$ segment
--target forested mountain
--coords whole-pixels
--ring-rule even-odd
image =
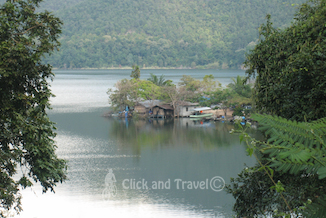
[[[297,4],[302,4],[305,0],[47,0],[41,4],[41,8],[54,11],[64,22],[63,31],[60,41],[62,45],[59,51],[47,58],[47,62],[55,67],[80,68],[88,67],[92,68],[130,66],[135,63],[140,66],[177,67],[189,67],[202,66],[218,68],[239,68],[244,60],[244,55],[258,38],[258,29],[261,23],[264,23],[266,14],[271,14],[274,25],[281,28],[290,24]]]

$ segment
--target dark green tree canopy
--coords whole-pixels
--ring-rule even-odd
[[[45,193],[49,188],[52,192],[57,182],[63,182],[66,178],[66,164],[64,160],[58,158],[55,153],[56,146],[53,140],[55,136],[54,125],[48,118],[46,111],[49,107],[49,99],[52,95],[47,80],[53,77],[50,65],[44,65],[41,61],[45,54],[49,54],[60,45],[57,39],[61,31],[61,21],[48,12],[36,13],[36,9],[41,0],[19,0],[13,1],[9,0],[0,7],[0,173],[0,193],[1,209],[8,210],[14,208],[18,213],[21,209],[19,187],[31,186],[33,181],[41,184]],[[17,168],[22,168],[23,173],[18,180],[13,177],[17,178]],[[1,211],[0,216],[4,216]]]
[[[326,58],[325,54],[326,46],[326,30],[325,26],[326,20],[326,0],[312,0],[301,6],[292,25],[284,30],[280,30],[273,28],[268,15],[267,24],[261,26],[260,32],[261,36],[260,42],[255,48],[247,57],[245,64],[249,69],[247,70],[248,76],[256,76],[255,93],[255,100],[257,108],[259,111],[273,114],[297,121],[310,120],[321,118],[326,116],[326,79],[325,75],[326,63]]]

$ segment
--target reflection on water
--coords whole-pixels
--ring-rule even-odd
[[[229,135],[229,131],[233,128],[233,124],[224,124],[219,122],[201,121],[194,121],[187,118],[173,120],[172,118],[167,120],[161,119],[157,119],[139,120],[135,121],[126,119],[116,120],[112,120],[112,127],[109,134],[117,140],[119,146],[126,146],[133,150],[135,155],[140,155],[141,149],[148,148],[156,149],[162,147],[171,147],[176,148],[189,147],[198,150],[213,150],[222,147],[229,146],[239,141],[238,137],[233,137]]]
[[[59,74],[59,79],[53,83],[54,94],[58,96],[53,102],[54,110],[50,113],[50,119],[57,123],[57,134],[56,141],[58,146],[57,155],[68,160],[68,182],[56,186],[56,194],[41,194],[40,187],[36,185],[32,191],[28,189],[23,191],[23,205],[24,211],[20,217],[155,217],[230,217],[234,199],[224,191],[217,192],[212,190],[210,181],[217,176],[222,177],[229,184],[229,177],[236,177],[242,170],[245,162],[249,167],[255,164],[255,160],[246,156],[245,151],[245,146],[240,144],[238,136],[228,134],[233,125],[227,123],[194,121],[186,118],[173,120],[142,120],[108,119],[100,116],[107,110],[103,99],[108,98],[102,92],[109,88],[106,82],[113,83],[109,78],[103,79],[107,74],[84,75],[78,73],[71,75]],[[105,178],[110,169],[112,169],[116,179],[115,183],[117,190],[116,196],[105,200],[102,193],[106,187]],[[129,184],[147,181],[147,185],[138,189]],[[156,190],[153,185],[156,181],[167,185]],[[212,185],[217,188],[220,184],[214,180]],[[205,185],[200,188],[194,186],[201,182]],[[95,106],[91,105],[88,100],[95,101]],[[88,90],[87,96],[85,93],[82,89]],[[185,182],[183,189],[180,182]],[[192,183],[192,187],[188,186],[188,182]],[[80,77],[87,77],[84,79],[76,79]]]
[[[174,205],[188,205],[188,210],[201,211],[202,215],[206,212],[208,214],[218,214],[222,217],[227,217],[231,215],[231,210],[233,202],[232,197],[223,192],[215,192],[210,189],[200,190],[177,188],[177,179],[184,181],[205,181],[217,176],[223,177],[227,183],[230,177],[234,177],[243,167],[243,163],[251,164],[255,161],[248,158],[245,154],[243,146],[239,144],[238,136],[229,134],[229,131],[233,128],[232,124],[216,122],[198,122],[186,118],[175,120],[142,120],[138,121],[128,120],[113,120],[109,134],[115,141],[120,151],[132,151],[132,155],[136,155],[134,166],[140,167],[135,169],[126,169],[121,172],[118,167],[116,171],[119,178],[135,178],[136,182],[141,178],[145,178],[146,181],[157,181],[170,182],[170,190],[154,190],[145,192],[142,190],[131,190],[137,193],[134,196],[145,195],[156,202],[164,201]],[[131,195],[128,189],[127,195]]]
[[[27,199],[33,199],[41,205],[36,204],[38,209],[31,211],[34,206],[24,200],[25,208],[25,215],[39,213],[41,217],[49,211],[56,216],[60,216],[64,213],[71,214],[66,209],[75,210],[76,214],[68,217],[88,217],[92,206],[97,210],[92,212],[97,217],[106,217],[104,213],[111,213],[113,217],[219,217],[230,217],[234,199],[224,191],[216,192],[211,189],[209,181],[216,176],[222,177],[229,184],[229,177],[234,177],[242,170],[244,162],[252,166],[255,161],[245,155],[245,147],[239,144],[238,136],[229,134],[232,124],[216,122],[198,122],[186,118],[173,120],[141,120],[109,119],[100,117],[100,110],[86,113],[52,114],[51,119],[57,122],[59,132],[56,139],[58,146],[58,155],[70,161],[68,171],[69,181],[57,187],[55,195],[41,195],[36,198],[32,193],[25,191]],[[116,179],[117,195],[107,200],[103,199],[102,193],[105,188],[105,177],[108,173],[112,169]],[[181,186],[184,181],[197,182],[207,182],[202,189],[187,186],[188,184]],[[168,188],[153,189],[152,184],[160,181],[165,184],[170,183]],[[138,189],[133,187],[130,182],[137,182],[142,181],[147,183],[147,187]],[[57,211],[53,209],[53,203],[63,210]],[[51,202],[52,207],[45,202]]]

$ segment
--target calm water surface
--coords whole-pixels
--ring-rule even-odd
[[[235,200],[224,191],[219,191],[223,184],[222,178],[228,184],[231,177],[236,177],[246,163],[249,167],[254,164],[255,160],[246,156],[244,146],[239,143],[238,136],[228,134],[233,125],[218,122],[202,123],[191,120],[187,118],[172,120],[145,120],[137,121],[121,119],[108,119],[100,116],[108,109],[108,97],[106,93],[107,89],[112,87],[120,79],[129,78],[130,70],[74,70],[72,71],[55,71],[56,75],[55,79],[52,83],[52,90],[56,97],[51,100],[53,109],[49,113],[51,120],[57,123],[57,135],[56,140],[58,147],[57,154],[68,161],[68,181],[56,187],[56,194],[49,193],[41,194],[41,188],[37,184],[31,189],[24,190],[22,203],[24,210],[19,217],[81,217],[183,217],[232,217],[232,206]],[[151,73],[158,75],[164,74],[166,79],[172,79],[176,84],[184,73],[199,79],[203,78],[205,74],[211,74],[225,86],[237,75],[245,75],[243,70],[141,70],[141,79],[147,79]],[[107,196],[105,178],[108,173],[111,168],[116,180],[114,194]]]

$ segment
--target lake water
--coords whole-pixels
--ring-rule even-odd
[[[33,217],[37,218],[46,217],[67,217],[71,218],[108,217],[232,217],[232,207],[235,200],[223,190],[224,181],[229,184],[230,177],[236,177],[244,167],[244,163],[250,166],[254,165],[255,160],[246,156],[245,151],[245,146],[240,144],[238,135],[230,135],[229,131],[234,127],[230,124],[217,122],[199,123],[186,118],[171,120],[144,120],[138,121],[103,118],[101,115],[108,110],[108,97],[106,93],[107,89],[112,87],[118,80],[129,77],[131,70],[68,70],[66,71],[55,71],[56,76],[52,84],[52,90],[56,97],[51,100],[53,109],[49,113],[51,120],[57,123],[57,153],[59,157],[68,160],[68,174],[69,180],[57,186],[55,194],[51,193],[42,194],[40,186],[36,185],[31,189],[24,190],[22,203],[24,210],[19,217]],[[199,79],[210,73],[225,86],[232,81],[230,77],[243,76],[245,71],[237,70],[141,70],[141,79],[149,78],[150,72],[159,75],[164,74],[166,79],[172,79],[176,84],[184,73]],[[113,182],[109,184],[104,181],[107,175]],[[109,174],[111,168],[113,173]]]

